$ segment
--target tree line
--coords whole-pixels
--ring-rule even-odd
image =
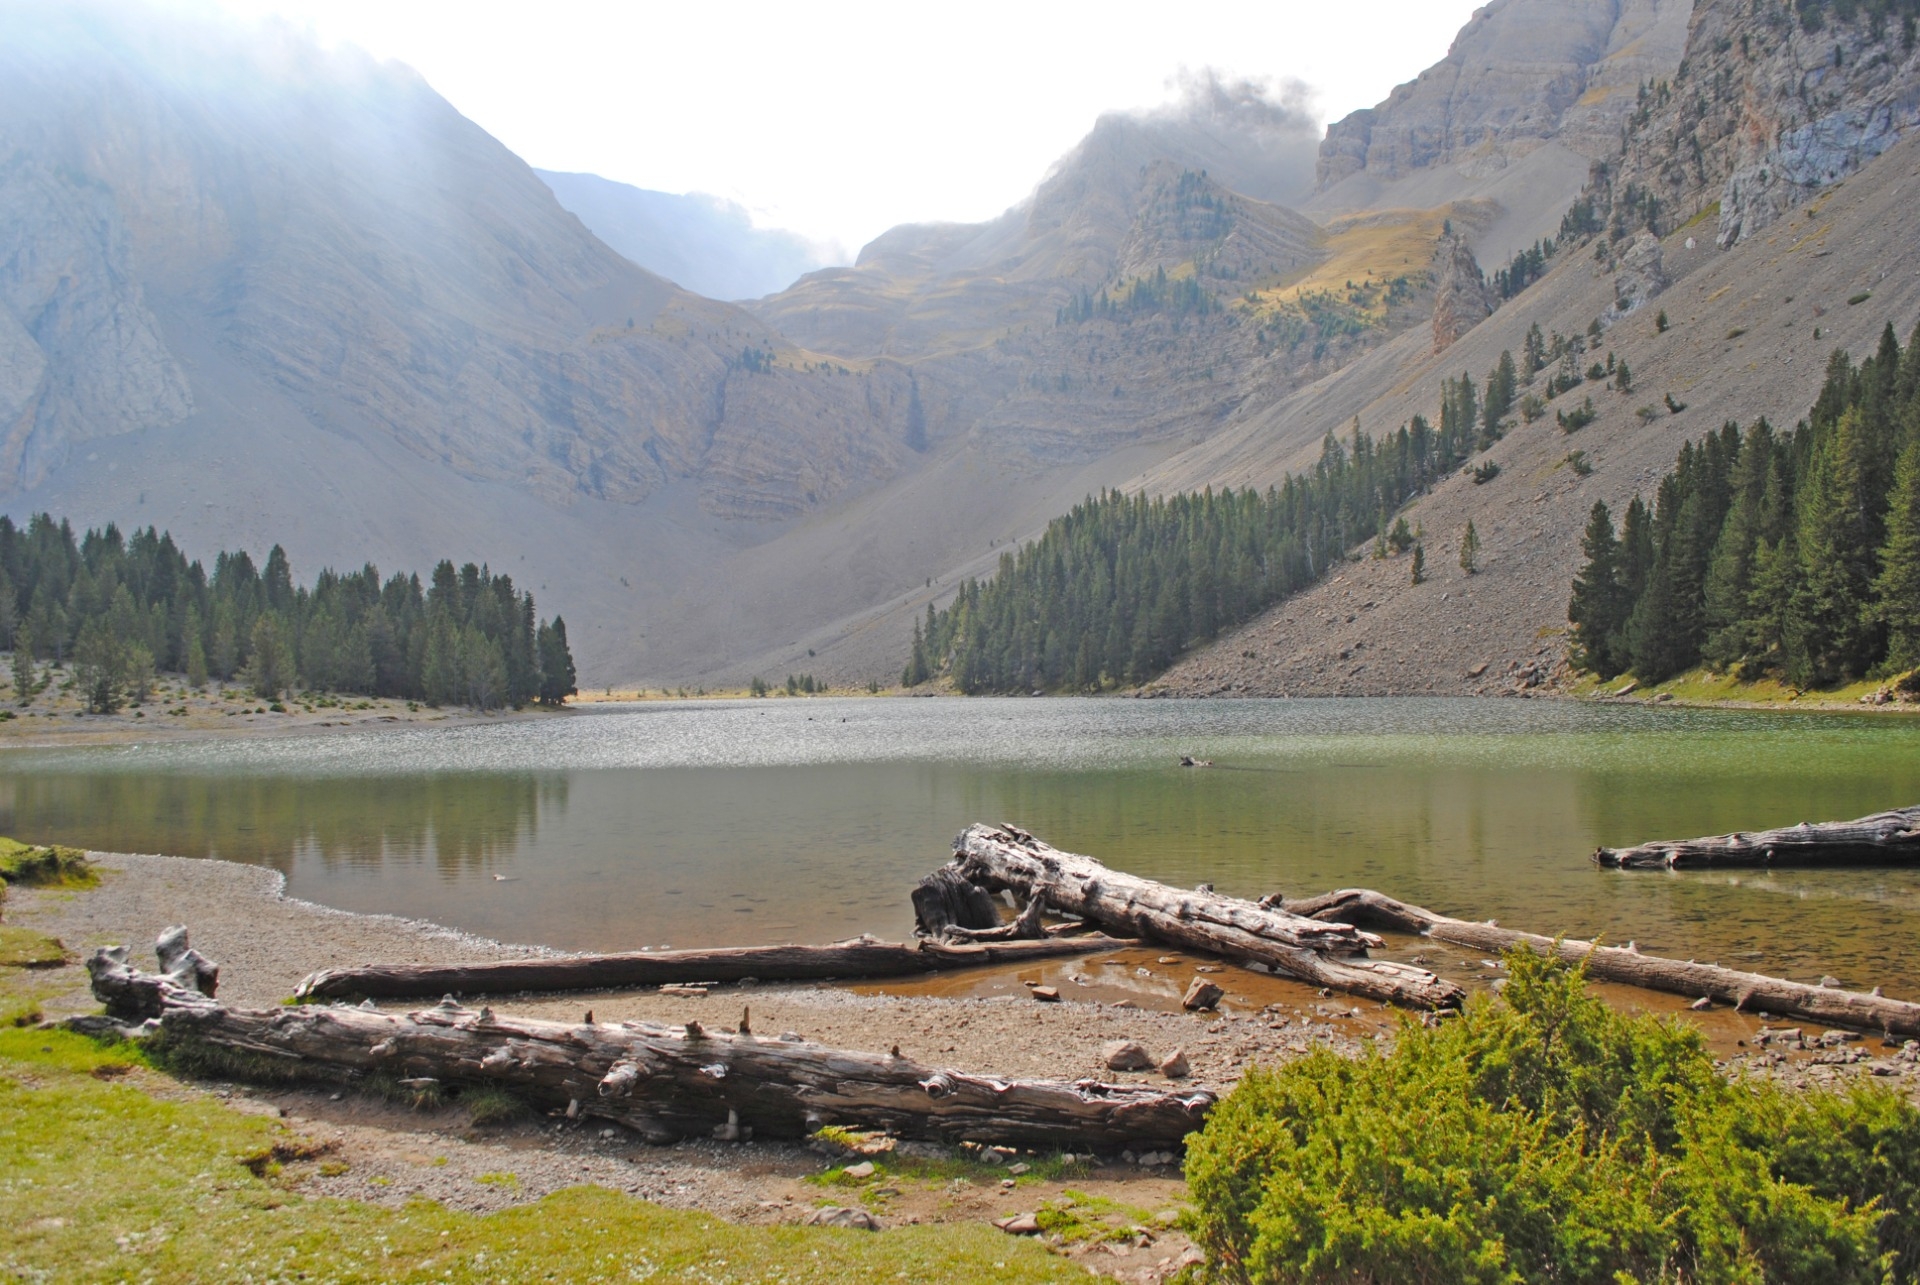
[[[1701,663],[1748,680],[1772,674],[1800,687],[1831,685],[1920,667],[1920,328],[1903,352],[1889,324],[1874,355],[1855,366],[1846,352],[1833,352],[1822,389],[1808,416],[1791,432],[1777,432],[1763,418],[1742,431],[1733,423],[1680,451],[1675,469],[1660,481],[1651,508],[1636,495],[1617,529],[1604,503],[1591,511],[1569,606],[1574,664],[1605,679],[1629,672],[1642,681],[1660,681]]]
[[[925,620],[916,622],[902,684],[912,686],[944,674],[965,694],[1043,690],[1087,691],[1146,681],[1167,668],[1182,651],[1213,638],[1316,580],[1368,537],[1399,552],[1414,540],[1402,520],[1388,533],[1393,512],[1464,459],[1473,439],[1446,441],[1417,415],[1407,425],[1376,442],[1356,425],[1346,443],[1328,433],[1316,467],[1265,491],[1229,489],[1152,498],[1107,490],[1052,522],[1040,539],[1003,556],[991,581],[967,580],[944,610],[929,605]]]
[[[71,663],[88,707],[104,712],[144,699],[157,671],[180,673],[193,686],[239,678],[264,700],[298,688],[493,708],[538,702],[556,706],[575,693],[575,671],[562,618],[538,621],[532,594],[517,592],[510,577],[470,563],[458,569],[443,559],[424,587],[418,575],[396,574],[384,581],[372,563],[355,572],[322,571],[311,587],[294,585],[286,552],[276,544],[260,569],[245,551],[219,553],[211,573],[151,526],[125,537],[113,523],[77,538],[71,524],[42,512],[22,527],[0,515],[0,638],[14,653],[14,690],[24,703],[50,678],[34,662]]]

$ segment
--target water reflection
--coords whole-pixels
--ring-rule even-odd
[[[49,772],[11,775],[0,781],[0,833],[57,837],[58,841],[100,850],[154,852],[265,864],[289,873],[305,862],[324,872],[352,868],[370,872],[395,864],[427,865],[449,879],[511,865],[517,854],[535,842],[542,815],[552,818],[565,812],[569,783],[565,774],[434,774],[405,777],[318,777],[152,773]]]

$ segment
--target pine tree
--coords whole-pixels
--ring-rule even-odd
[[[12,681],[16,700],[23,706],[29,703],[38,690],[34,661],[34,637],[29,623],[24,623],[16,628],[13,643],[12,666]]]
[[[1789,678],[1803,685],[1827,683],[1865,672],[1871,662],[1873,621],[1861,610],[1868,603],[1876,550],[1867,492],[1869,446],[1860,409],[1850,406],[1839,418],[1832,433],[1815,447],[1805,485],[1798,491],[1796,537],[1800,561],[1799,582],[1794,593],[1786,659]]]
[[[1415,542],[1411,570],[1411,583],[1417,586],[1425,581],[1424,569],[1424,548],[1422,543]]]
[[[1475,574],[1477,567],[1477,556],[1480,544],[1473,522],[1469,520],[1460,543],[1459,564],[1464,572],[1470,575]]]
[[[1875,620],[1886,628],[1886,668],[1902,673],[1920,665],[1920,437],[1915,437],[1900,455],[1895,470],[1887,520],[1887,538],[1881,554],[1881,567],[1873,583],[1874,601],[1870,609]]]
[[[556,707],[564,704],[567,699],[577,694],[577,678],[564,620],[557,614],[549,624],[538,626],[537,647],[540,660],[539,700],[541,704]]]
[[[1576,577],[1567,616],[1573,627],[1573,664],[1606,680],[1620,673],[1624,667],[1612,644],[1621,627],[1619,572],[1620,548],[1609,511],[1603,501],[1594,503],[1581,547],[1586,561]]]

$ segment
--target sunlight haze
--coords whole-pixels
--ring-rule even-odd
[[[850,252],[894,223],[988,219],[1021,199],[1104,111],[1150,108],[1173,100],[1181,72],[1307,83],[1322,121],[1371,105],[1434,61],[1475,7],[1466,0],[1363,0],[1336,6],[1296,2],[1205,4],[1177,12],[1165,5],[984,3],[935,9],[856,1],[810,6],[743,4],[724,6],[361,0],[221,0],[227,10],[254,17],[278,15],[321,36],[412,65],[461,110],[538,168],[590,172],[652,190],[706,192],[739,201],[765,226],[783,226]]]

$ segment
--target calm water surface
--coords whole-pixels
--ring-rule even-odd
[[[911,930],[907,892],[970,820],[1005,820],[1144,876],[1250,895],[1368,885],[1446,912],[1542,931],[1638,940],[1643,948],[1809,978],[1825,972],[1919,996],[1920,873],[1862,870],[1743,875],[1598,872],[1585,859],[1596,845],[1846,817],[1920,801],[1920,720],[1869,716],[1759,714],[1446,699],[1234,701],[812,699],[588,707],[568,716],[480,727],[0,753],[0,834],[100,848],[226,858],[285,871],[292,895],[352,910],[415,915],[501,939],[600,949],[826,939],[867,931],[894,937]],[[1210,770],[1179,769],[1182,752],[1216,761]]]

